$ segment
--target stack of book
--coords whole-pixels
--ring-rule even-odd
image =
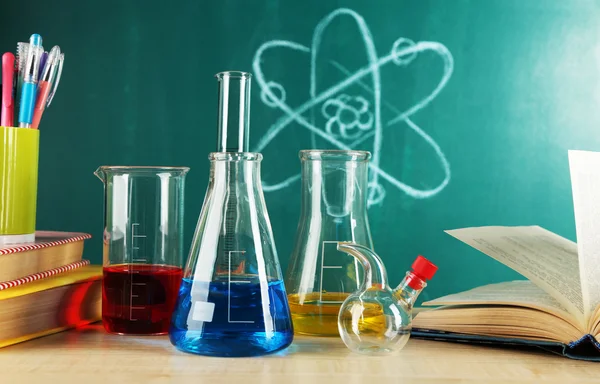
[[[17,343],[93,322],[101,320],[101,283],[102,271],[100,266],[91,266],[88,260],[82,260],[84,241],[92,236],[80,233],[37,231],[35,243],[21,245],[0,247],[0,347]]]

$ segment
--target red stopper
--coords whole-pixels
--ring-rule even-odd
[[[413,289],[418,290],[423,289],[423,283],[432,278],[437,270],[437,266],[436,266],[424,257],[419,255],[413,263],[412,266],[412,271],[406,278],[406,284]]]
[[[437,266],[432,263],[423,256],[419,255],[416,259],[412,265],[413,273],[414,273],[423,280],[427,281],[431,279],[435,274],[437,270]]]

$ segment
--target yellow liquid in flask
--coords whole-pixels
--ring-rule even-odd
[[[347,293],[332,292],[322,293],[317,292],[302,295],[294,294],[289,294],[288,299],[295,333],[316,336],[339,336],[337,323],[339,310],[342,303],[349,294]],[[301,303],[301,296],[303,299]]]
[[[349,293],[312,293],[303,295],[304,301],[300,305],[300,295],[296,294],[289,294],[288,299],[295,333],[299,334],[315,336],[339,336],[338,323],[338,315],[342,302],[349,296]],[[365,303],[365,310],[358,325],[359,332],[364,336],[379,337],[389,327],[388,323],[391,319],[383,313],[382,308],[378,305]],[[352,321],[350,313],[346,312],[340,321],[347,323]]]

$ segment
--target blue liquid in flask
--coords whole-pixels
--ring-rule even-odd
[[[254,282],[231,282],[225,279],[210,282],[208,297],[203,305],[208,304],[213,311],[211,321],[197,321],[189,314],[195,304],[191,293],[193,280],[187,278],[182,280],[176,310],[173,315],[169,335],[172,344],[182,351],[204,355],[234,357],[262,355],[280,350],[290,345],[293,339],[293,328],[283,280],[268,282],[266,291],[261,290],[261,284]]]

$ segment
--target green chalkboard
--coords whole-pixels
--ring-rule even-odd
[[[573,240],[575,236],[567,157],[567,149],[600,150],[600,58],[598,47],[600,4],[595,1],[532,0],[310,1],[257,0],[197,1],[117,0],[52,2],[33,0],[25,2],[8,1],[0,15],[0,46],[7,51],[36,31],[44,37],[46,46],[58,43],[65,53],[65,69],[57,97],[42,119],[38,211],[38,228],[89,232],[93,234],[84,254],[94,262],[101,262],[103,185],[91,174],[100,165],[182,165],[191,167],[186,188],[185,244],[189,244],[204,196],[208,175],[208,154],[216,145],[216,82],[212,75],[225,69],[254,72],[251,120],[251,147],[264,153],[262,169],[270,215],[283,269],[287,265],[299,216],[299,149],[349,147],[372,151],[374,158],[370,179],[373,190],[369,214],[375,247],[386,263],[391,282],[398,283],[416,254],[423,254],[439,264],[440,271],[423,295],[428,298],[485,283],[514,278],[518,275],[444,234],[442,230],[468,226],[538,224]],[[343,95],[365,101],[360,128],[353,119],[355,110],[331,125],[322,108],[325,102]]]

